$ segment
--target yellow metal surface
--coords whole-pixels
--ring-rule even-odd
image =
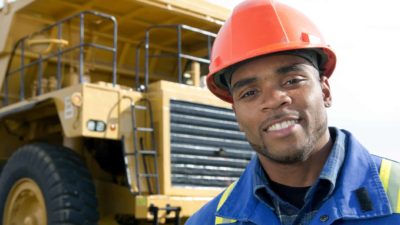
[[[52,101],[56,107],[56,111],[63,127],[63,131],[66,137],[72,137],[81,136],[114,139],[120,139],[122,135],[128,135],[132,132],[131,128],[130,99],[133,99],[133,103],[141,98],[142,94],[131,90],[123,89],[119,86],[114,87],[110,84],[100,83],[102,84],[93,84],[87,83],[85,84],[72,86],[38,96],[28,100],[23,101],[1,108],[0,113],[16,110],[25,106],[25,105]],[[91,131],[87,129],[87,124],[89,120],[104,121],[107,125],[107,129],[103,132]],[[21,116],[24,116],[23,111]]]
[[[96,85],[87,85],[83,90],[82,97],[83,95],[82,112],[81,111],[82,118],[82,122],[81,126],[83,135],[101,138],[111,138],[115,139],[118,138],[118,134],[115,130],[111,131],[109,125],[104,132],[89,131],[87,127],[89,120],[101,121],[108,125],[113,124],[119,127],[118,120],[118,109],[119,95],[118,90],[113,90],[109,88]]]
[[[6,127],[4,126],[0,126],[0,137],[8,137],[6,140],[2,139],[2,143],[4,143],[0,145],[0,161],[4,161],[5,162],[15,150],[16,149],[23,143],[17,136],[12,136],[8,135],[8,132]]]
[[[133,214],[135,207],[135,198],[125,186],[114,184],[107,182],[99,180],[95,180],[96,192],[99,205],[99,211],[102,216],[99,224],[111,224],[106,222],[109,222],[110,218],[114,219],[116,214],[121,214],[126,215]]]
[[[148,220],[152,218],[147,209],[152,205],[162,208],[168,205],[182,208],[181,217],[187,218],[214,196],[220,192],[222,188],[193,188],[175,187],[171,185],[170,138],[170,99],[179,100],[214,106],[230,108],[230,105],[219,100],[207,90],[200,87],[208,67],[187,59],[182,59],[183,75],[189,85],[178,84],[178,67],[175,61],[153,56],[149,64],[149,79],[150,85],[145,93],[137,91],[137,75],[141,85],[144,83],[143,47],[139,59],[136,55],[137,46],[144,41],[148,28],[154,25],[183,24],[216,33],[230,12],[226,9],[203,0],[117,0],[113,1],[95,0],[19,0],[0,13],[0,136],[3,142],[0,148],[0,161],[4,162],[18,147],[29,142],[42,141],[70,147],[81,155],[88,167],[95,182],[100,214],[100,225],[117,225],[115,218],[119,215],[133,216],[141,220]],[[62,25],[63,37],[58,37],[58,29],[52,29],[37,35],[36,32],[53,23],[84,10],[91,10],[108,14],[115,17],[118,23],[118,30],[116,58],[116,84],[112,85],[113,55],[99,51],[86,45],[83,49],[83,69],[79,63],[79,52],[71,52],[62,56],[59,64],[56,56],[40,63],[39,59],[79,44],[79,20],[77,19]],[[148,159],[148,171],[159,173],[161,193],[152,195],[146,184],[147,180],[142,178],[136,179],[136,167],[143,171],[144,159],[140,157],[138,166],[133,156],[135,150],[131,104],[139,104],[141,98],[148,98],[152,104],[156,137],[158,172]],[[46,210],[43,197],[38,186],[32,180],[22,179],[14,187],[7,202],[6,225],[16,224],[35,225],[46,224]],[[127,174],[114,174],[102,168],[95,155],[96,148],[88,150],[84,142],[88,140],[99,140],[123,145],[117,148],[111,147],[110,154],[122,155],[122,149],[128,155],[124,159],[128,165]],[[85,26],[85,42],[98,45],[111,46],[113,41],[113,24],[93,17]],[[152,32],[149,54],[177,54],[177,41],[176,28]],[[183,53],[205,58],[208,54],[208,39],[192,32],[181,32]],[[7,76],[8,96],[9,104],[4,106],[6,71],[16,71],[23,64],[27,64],[36,62],[35,66],[25,68],[23,79],[20,71]],[[20,49],[16,51],[14,57],[10,57],[14,45],[20,38],[34,34],[28,38],[24,51]],[[149,115],[143,112],[137,114],[138,127],[149,127]],[[101,121],[106,125],[104,131],[89,130],[88,121]],[[151,141],[150,134],[140,134],[139,139],[143,139],[143,145],[147,147]],[[136,75],[135,63],[138,59],[140,69]],[[161,213],[159,218],[174,217],[173,213],[167,216]],[[155,180],[151,180],[151,186],[155,188]],[[61,73],[56,73],[60,65]],[[142,188],[139,196],[139,184]],[[39,78],[40,69],[43,76]],[[21,205],[33,206],[23,208]],[[23,99],[21,92],[26,93]],[[82,76],[77,75],[83,70]],[[57,82],[57,75],[61,80]]]
[[[47,225],[47,218],[45,202],[43,195],[39,187],[33,179],[23,178],[16,182],[12,188],[8,197],[6,201],[4,214],[3,221],[2,225]]]

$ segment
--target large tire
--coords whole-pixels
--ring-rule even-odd
[[[69,149],[59,146],[55,146],[43,143],[37,143],[35,144],[25,145],[15,152],[4,167],[0,177],[0,221],[2,225],[24,224],[35,225],[96,225],[99,218],[99,214],[97,210],[97,202],[95,194],[95,188],[91,178],[90,174],[77,154]]]

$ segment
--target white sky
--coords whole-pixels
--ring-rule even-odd
[[[333,95],[333,105],[329,110],[329,124],[352,132],[361,143],[372,153],[400,161],[400,18],[399,8],[396,0],[313,0],[281,0],[281,1],[298,9],[310,17],[320,29],[326,40],[336,52],[338,61],[336,69],[330,80],[331,88]],[[230,7],[242,1],[238,0],[209,0]]]
[[[0,8],[2,8],[4,4],[4,2],[7,0],[0,0]],[[8,0],[9,3],[16,1],[17,0]]]

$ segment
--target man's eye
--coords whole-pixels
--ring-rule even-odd
[[[297,84],[305,80],[305,79],[296,78],[294,79],[289,80],[284,83],[286,85],[292,85]]]
[[[257,92],[257,90],[253,90],[255,89],[247,91],[246,92],[242,94],[240,98],[242,99],[248,97],[255,95]]]

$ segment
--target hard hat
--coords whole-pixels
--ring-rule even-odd
[[[235,64],[263,55],[295,50],[308,50],[315,51],[318,56],[320,74],[329,77],[332,73],[336,64],[336,58],[335,54],[325,42],[318,28],[303,14],[297,10],[286,5],[272,0],[246,0],[234,8],[232,14],[219,31],[213,45],[211,56],[211,61],[207,78],[207,83],[209,90],[222,100],[233,103],[232,97],[230,94],[228,86],[224,77]]]

